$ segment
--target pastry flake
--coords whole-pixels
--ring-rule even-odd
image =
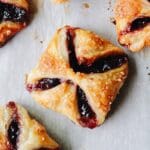
[[[2,46],[11,38],[17,33],[27,26],[29,13],[29,7],[28,0],[0,0],[0,46]]]
[[[26,87],[36,101],[42,105],[57,112],[61,113],[69,118],[77,124],[84,127],[93,128],[103,123],[112,103],[117,95],[127,76],[128,72],[128,58],[126,54],[119,48],[113,45],[109,42],[90,31],[78,28],[71,27],[69,26],[65,26],[57,31],[46,50],[42,55],[36,67],[27,75],[26,82]]]
[[[146,0],[117,0],[115,8],[115,12],[116,28],[118,36],[118,40],[120,44],[128,47],[132,52],[138,51],[147,46],[150,46],[150,1]]]
[[[35,120],[31,118],[27,112],[23,107],[19,105],[14,102],[9,102],[6,107],[0,107],[0,150],[40,150],[44,149],[51,150],[58,150],[59,146],[54,140],[49,137],[44,127],[41,125]]]

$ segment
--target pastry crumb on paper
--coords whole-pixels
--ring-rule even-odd
[[[85,8],[89,8],[91,6],[87,3],[83,3],[83,7]]]

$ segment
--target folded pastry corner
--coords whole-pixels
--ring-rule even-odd
[[[65,26],[57,31],[50,43],[48,47],[42,55],[36,67],[27,75],[26,82],[26,87],[36,101],[42,105],[46,107],[62,114],[66,116],[79,125],[83,127],[93,128],[103,123],[112,103],[116,97],[126,78],[128,73],[128,58],[126,54],[119,48],[115,46],[108,41],[100,37],[94,33],[90,31],[79,28],[69,26]]]
[[[57,150],[59,149],[59,145],[50,137],[48,135],[45,128],[35,120],[31,118],[26,110],[21,106],[16,103],[11,101],[5,106],[7,107],[0,107],[0,150],[35,150],[33,149],[40,150],[44,149],[51,150]]]
[[[117,0],[116,3],[115,8],[115,12],[116,28],[118,36],[118,40],[121,45],[126,46],[132,51],[134,52],[142,50],[142,48],[147,47],[145,46],[150,46],[150,1],[148,0]]]
[[[29,12],[29,4],[28,0],[0,0],[0,47],[2,46],[17,33],[27,26],[28,22]]]

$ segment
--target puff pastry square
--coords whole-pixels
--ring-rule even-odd
[[[120,43],[121,44],[128,47],[131,51],[138,51],[145,47],[146,46],[150,46],[150,1],[148,0],[117,0],[115,8],[115,12],[116,28],[118,36],[118,40]]]
[[[23,107],[19,105],[14,102],[10,102],[5,106],[7,107],[0,107],[0,150],[58,150],[59,146],[53,139],[49,137],[44,127],[41,125],[35,120],[31,118],[27,112]]]
[[[57,31],[50,43],[48,47],[41,57],[36,67],[27,76],[26,81],[26,85],[27,89],[31,94],[36,101],[42,105],[57,112],[64,114],[74,122],[79,125],[86,127],[93,128],[103,123],[112,103],[124,82],[127,76],[128,72],[128,58],[126,54],[119,48],[113,45],[109,42],[90,31],[78,28],[71,27],[69,26],[65,26]]]
[[[23,29],[27,25],[29,13],[29,5],[28,0],[0,0],[0,46],[2,46],[11,38],[17,33]]]

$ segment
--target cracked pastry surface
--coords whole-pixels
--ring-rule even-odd
[[[7,107],[0,107],[0,150],[45,150],[58,150],[59,146],[58,145],[54,140],[49,137],[44,127],[41,125],[35,120],[31,118],[27,112],[23,107],[19,105],[14,102],[10,102],[5,106]]]
[[[0,0],[0,46],[2,46],[17,33],[27,26],[29,13],[29,5],[28,0]]]
[[[94,33],[90,31],[78,28],[71,27],[69,26],[65,26],[57,31],[50,43],[48,47],[42,55],[36,67],[27,75],[26,82],[26,87],[36,101],[42,105],[46,107],[62,114],[66,116],[79,125],[84,127],[93,128],[103,123],[112,103],[117,95],[127,76],[128,72],[128,58],[126,54],[119,48],[113,45],[108,41],[100,37]]]
[[[131,51],[138,51],[147,46],[150,46],[150,1],[148,0],[117,0],[115,8],[115,12],[116,28],[118,36],[118,39],[119,43],[123,45],[128,47]]]

